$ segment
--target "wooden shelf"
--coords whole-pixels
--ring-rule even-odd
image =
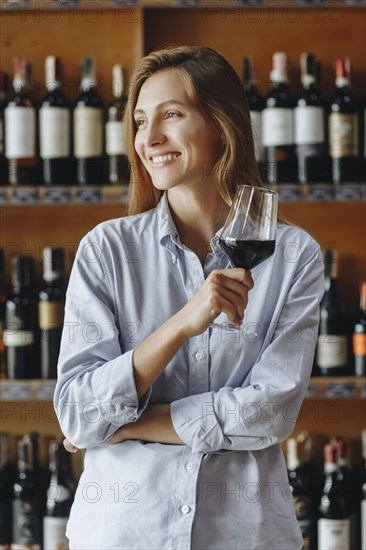
[[[90,186],[57,186],[41,186],[8,186],[0,188],[0,204],[4,205],[31,205],[40,204],[49,206],[51,205],[76,204],[80,205],[97,204],[128,204],[129,189],[128,185],[124,185],[116,186],[112,185]]]
[[[80,204],[84,205],[91,204],[128,204],[129,192],[129,185],[116,186],[112,185],[89,186],[65,185],[47,186],[42,185],[38,186],[8,186],[0,187],[0,205],[31,205]],[[357,202],[366,200],[366,183],[360,183],[336,185],[319,183],[320,184],[296,184],[264,185],[277,191],[281,202]]]
[[[310,382],[306,398],[337,399],[364,399],[366,396],[366,377],[341,377],[343,378],[313,377]],[[0,396],[2,401],[52,401],[56,382],[55,380],[10,380],[4,379],[0,381]]]
[[[310,381],[307,392],[306,398],[337,399],[366,399],[366,377],[313,377]]]
[[[365,0],[326,0],[320,3],[316,1],[312,3],[305,0],[279,0],[275,3],[271,0],[227,0],[214,2],[211,0],[91,0],[55,0],[52,2],[49,0],[0,0],[0,9],[5,11],[28,10],[40,11],[45,10],[68,10],[72,9],[79,10],[113,10],[122,9],[129,10],[139,7],[172,7],[176,8],[189,7],[195,7],[201,9],[210,9],[221,6],[221,9],[255,9],[268,7],[273,10],[294,9],[335,9],[355,7],[365,5]]]

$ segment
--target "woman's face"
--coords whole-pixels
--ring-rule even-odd
[[[138,98],[134,114],[137,129],[135,140],[135,148],[137,153],[149,174],[155,187],[160,190],[166,190],[180,185],[191,186],[207,185],[211,177],[212,166],[216,161],[221,141],[218,133],[213,123],[205,119],[198,109],[193,105],[186,92],[180,75],[175,70],[164,70],[149,77],[142,86]]]

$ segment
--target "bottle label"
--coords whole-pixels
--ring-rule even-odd
[[[45,549],[69,550],[69,544],[68,540],[65,535],[68,518],[64,518],[52,517],[45,516],[43,524],[44,534],[44,542],[43,544]]]
[[[36,118],[34,108],[8,106],[5,110],[5,154],[8,159],[30,158],[35,156],[36,146]]]
[[[358,118],[357,114],[351,114],[331,113],[329,117],[329,152],[331,157],[335,158],[339,158],[347,156],[357,156],[359,147],[358,134]]]
[[[124,139],[124,133],[123,122],[114,121],[110,121],[106,123],[106,151],[107,155],[127,155]]]
[[[64,305],[62,302],[40,301],[38,305],[39,317],[39,326],[41,330],[50,330],[62,327],[64,318]]]
[[[255,149],[255,158],[258,163],[264,160],[264,151],[262,143],[262,113],[257,111],[250,111],[251,122]]]
[[[350,523],[349,519],[339,520],[326,519],[322,518],[318,520],[318,550],[350,550]]]
[[[347,336],[343,335],[333,335],[326,334],[318,336],[317,347],[317,365],[322,368],[332,368],[347,366]]]
[[[291,145],[294,143],[293,134],[293,109],[277,108],[267,108],[262,111],[263,123],[262,127],[263,137],[263,146],[274,146]]]
[[[324,121],[324,113],[322,107],[308,106],[299,106],[295,108],[295,144],[300,145],[323,144],[325,140]]]
[[[354,335],[353,333],[353,351],[354,355],[358,355],[362,356],[366,355],[366,334],[359,333],[355,333]]]
[[[39,110],[40,152],[40,156],[44,159],[61,158],[70,157],[70,115],[69,110],[65,108],[44,106]]]
[[[101,109],[90,107],[79,107],[74,110],[74,156],[79,159],[85,158],[102,156],[103,152],[103,113]]]
[[[366,550],[366,499],[363,499],[361,503],[361,548],[362,550]]]
[[[35,340],[35,336],[33,331],[19,330],[3,330],[3,337],[4,345],[8,347],[20,347],[29,346],[33,345]]]

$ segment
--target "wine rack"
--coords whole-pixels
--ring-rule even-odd
[[[4,0],[0,1],[2,70],[11,74],[13,56],[26,55],[34,65],[34,79],[37,97],[43,95],[43,68],[45,55],[59,55],[63,64],[66,95],[73,101],[78,94],[80,57],[95,54],[101,94],[107,104],[112,99],[110,82],[111,68],[116,63],[123,63],[130,75],[137,60],[145,53],[166,44],[204,44],[217,50],[226,57],[241,75],[243,55],[255,58],[260,92],[265,95],[269,87],[269,74],[272,52],[280,50],[287,51],[290,71],[289,76],[295,96],[300,90],[299,58],[302,51],[314,51],[323,67],[322,86],[326,100],[332,95],[334,88],[334,61],[340,54],[349,56],[352,63],[352,85],[356,99],[363,101],[366,95],[365,75],[366,43],[358,38],[364,34],[365,3],[334,0],[315,4],[283,0],[274,3],[268,0],[249,5],[238,0],[203,0],[194,3],[171,0],[146,0],[130,3],[101,0],[60,1],[36,0],[14,2]],[[70,250],[66,267],[70,271],[73,252],[84,234],[94,226],[106,219],[126,215],[128,189],[108,186],[81,189],[76,186],[53,188],[39,186],[31,189],[0,188],[1,225],[1,245],[9,256],[21,253],[33,254],[40,261],[42,248],[51,242]],[[359,280],[365,277],[366,228],[365,223],[365,184],[336,186],[325,185],[281,186],[281,212],[290,221],[309,231],[324,248],[333,245],[338,249],[340,258],[340,291],[348,313],[357,309]],[[365,379],[319,379],[312,379],[294,433],[306,429],[312,432],[329,435],[344,433],[356,441],[365,424]],[[55,416],[50,417],[53,381],[0,381],[2,398],[1,413],[6,420],[5,430],[17,434],[34,428],[34,412],[41,411],[36,418],[36,428],[43,434],[53,434],[59,430]]]

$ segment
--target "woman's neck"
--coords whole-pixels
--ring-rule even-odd
[[[167,195],[171,213],[182,243],[196,253],[202,264],[208,252],[210,252],[210,241],[217,231],[224,225],[230,207],[223,201],[214,184],[208,188],[193,190],[179,187],[168,190]]]

